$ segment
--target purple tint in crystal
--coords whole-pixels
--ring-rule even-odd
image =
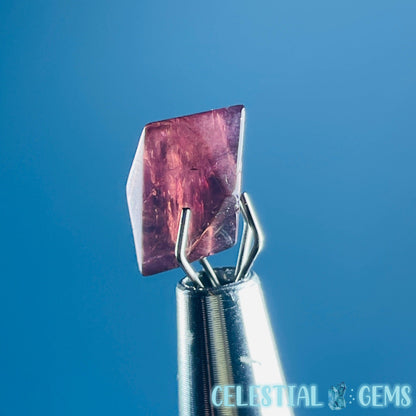
[[[241,159],[244,128],[244,106],[238,105],[229,107],[148,124],[143,130],[129,176],[127,184],[127,197],[138,261],[140,270],[143,275],[150,275],[178,267],[174,254],[176,240],[182,208],[190,208],[192,214],[189,235],[188,260],[194,261],[229,248],[236,243],[237,229],[238,199],[241,185]]]

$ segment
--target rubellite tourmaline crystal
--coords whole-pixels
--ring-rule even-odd
[[[127,183],[127,198],[140,271],[144,275],[150,275],[178,267],[174,253],[182,208],[190,208],[192,214],[189,232],[187,257],[191,262],[229,248],[236,243],[238,203],[241,185],[242,145],[244,130],[244,106],[238,105],[229,107],[148,124],[144,127],[132,166]]]

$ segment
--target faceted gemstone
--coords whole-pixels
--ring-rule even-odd
[[[234,106],[148,124],[143,130],[129,176],[127,184],[127,198],[140,271],[144,275],[150,275],[178,267],[174,254],[181,212],[183,208],[190,208],[192,213],[188,239],[188,260],[194,261],[226,249],[236,244],[238,203],[241,184],[241,159],[244,124],[244,106]]]
[[[346,401],[344,396],[346,391],[346,384],[342,382],[342,383],[339,384],[334,386],[331,386],[328,391],[328,406],[329,406],[331,410],[338,410],[342,409],[346,407]]]

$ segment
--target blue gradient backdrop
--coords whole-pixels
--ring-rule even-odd
[[[267,247],[255,265],[263,283],[289,383],[318,383],[323,400],[328,386],[344,380],[349,386],[376,382],[416,384],[415,364],[416,138],[415,100],[416,86],[416,3],[412,1],[216,1],[207,2],[175,1],[2,1],[0,7],[0,185],[1,274],[0,415],[177,415],[175,285],[182,273],[177,270],[151,278],[142,279],[137,269],[124,189],[141,128],[147,122],[239,103],[247,105],[244,188],[252,194],[267,235]],[[233,264],[235,251],[217,258],[217,263]],[[368,412],[354,405],[345,414],[362,415]],[[373,411],[379,415],[392,415],[392,409]],[[313,410],[300,409],[296,415],[309,415]],[[332,414],[328,408],[314,413]],[[402,414],[414,414],[415,406]]]

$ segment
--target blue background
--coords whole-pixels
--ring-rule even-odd
[[[125,184],[141,129],[146,122],[242,103],[247,107],[244,189],[250,192],[266,232],[267,246],[255,265],[262,279],[288,382],[318,384],[324,401],[327,387],[342,380],[352,387],[364,383],[410,383],[416,389],[415,356],[416,145],[415,92],[416,36],[415,1],[212,1],[36,2],[3,0],[0,7],[0,176],[1,180],[0,415],[177,415],[175,285],[182,274],[178,269],[152,278],[141,278],[137,268],[125,196]],[[217,258],[216,264],[234,264],[234,250]],[[329,409],[317,411],[302,409],[296,415],[333,414]],[[358,415],[369,412],[353,405],[344,413]],[[391,416],[392,409],[373,412]],[[413,414],[415,406],[402,414]]]

